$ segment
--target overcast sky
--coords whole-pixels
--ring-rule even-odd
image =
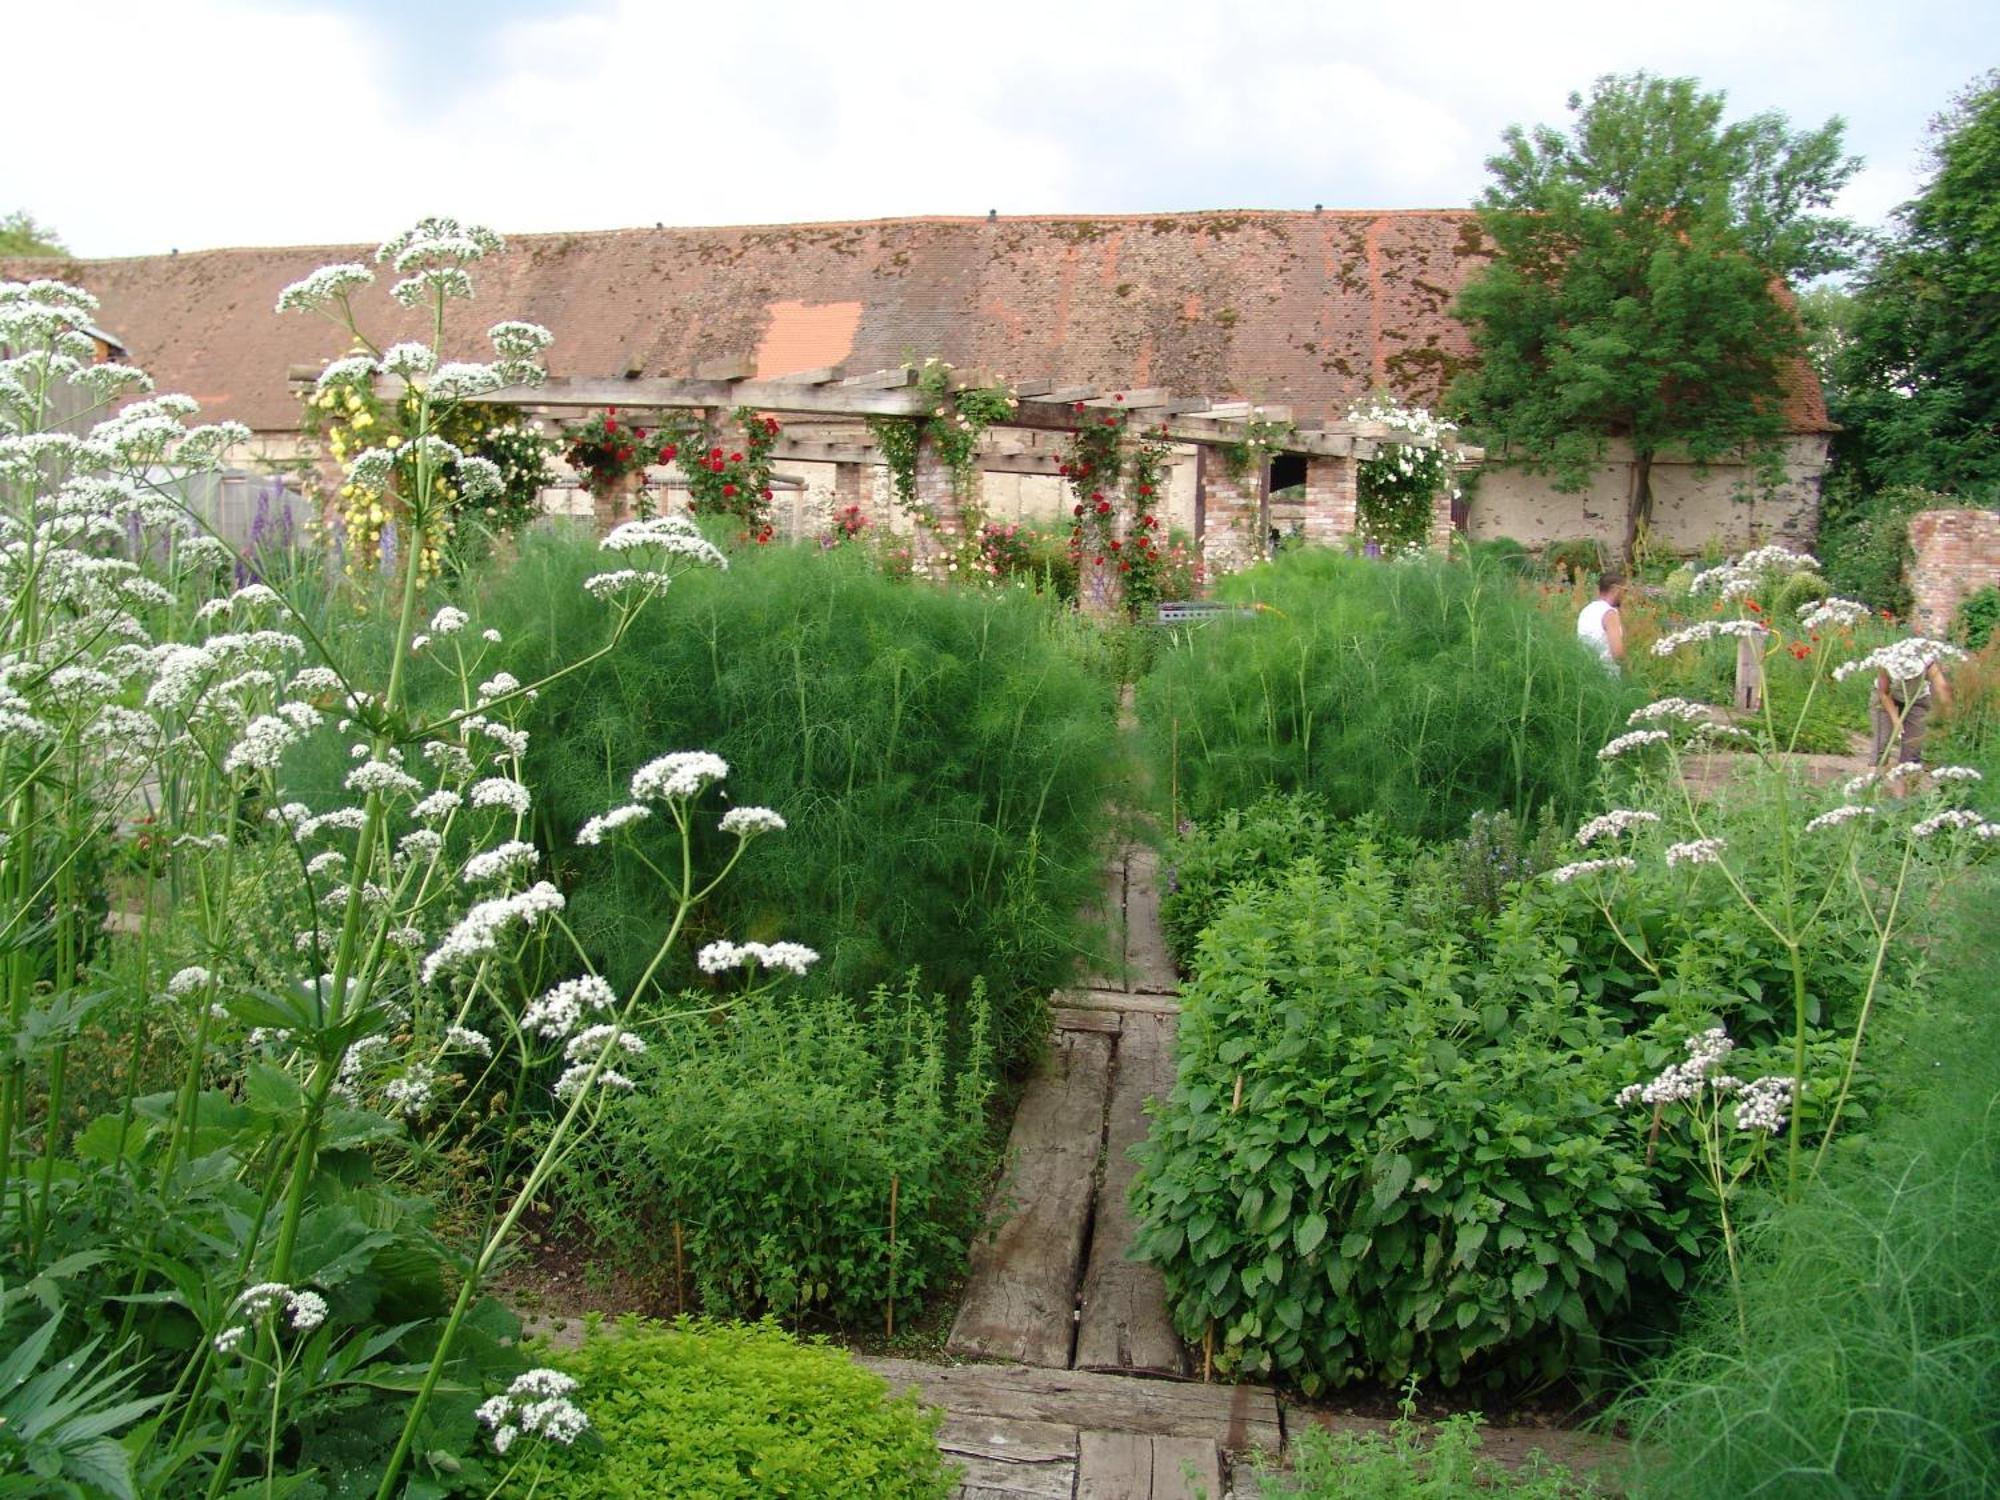
[[[379,241],[424,212],[449,212],[511,233],[650,225],[784,222],[903,215],[1466,205],[1484,185],[1483,163],[1507,123],[1561,122],[1566,95],[1603,73],[1641,68],[1693,76],[1728,93],[1733,113],[1779,109],[1800,126],[1843,115],[1851,149],[1867,160],[1843,207],[1877,223],[1919,182],[1925,123],[1951,95],[2000,57],[1993,0],[1682,0],[1673,4],[1159,0],[975,5],[959,0],[483,0],[475,5],[396,0],[103,0],[87,6],[8,5],[0,19],[9,118],[41,128],[0,158],[0,212],[25,207],[85,257],[237,245]]]

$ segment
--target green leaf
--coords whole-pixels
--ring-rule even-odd
[[[1399,1153],[1390,1157],[1375,1185],[1373,1197],[1375,1207],[1378,1213],[1401,1196],[1411,1180],[1413,1168],[1409,1158]]]
[[[1315,1212],[1306,1215],[1298,1221],[1294,1235],[1295,1246],[1299,1254],[1303,1256],[1312,1254],[1325,1239],[1329,1228],[1326,1216]]]

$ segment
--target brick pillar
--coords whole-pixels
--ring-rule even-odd
[[[1357,530],[1357,466],[1353,457],[1308,456],[1304,486],[1304,536],[1307,543],[1314,546],[1345,547]]]
[[[1210,459],[1204,454],[1204,480],[1206,495],[1204,527],[1200,541],[1205,568],[1211,581],[1262,560],[1266,555],[1265,537],[1257,535],[1260,515],[1259,478],[1254,469],[1239,481],[1231,477],[1218,459]]]
[[[601,536],[624,522],[634,519],[636,512],[636,502],[645,478],[644,471],[634,471],[604,490],[592,494],[592,510],[595,526]]]
[[[951,471],[928,436],[920,439],[915,464],[915,524],[912,537],[913,569],[920,575],[942,579],[952,576],[950,564],[963,535],[964,517],[960,498],[953,484]]]
[[[857,505],[866,515],[870,510],[869,493],[865,484],[864,465],[851,462],[839,462],[835,464],[833,504],[835,510],[839,511]],[[870,521],[879,519],[870,514]]]
[[[1449,482],[1432,497],[1429,544],[1435,551],[1448,551],[1455,532],[1452,514],[1452,502],[1450,485]]]

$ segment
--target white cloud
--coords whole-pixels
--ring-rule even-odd
[[[245,0],[109,1],[92,8],[87,50],[47,6],[8,18],[9,48],[21,56],[77,56],[76,66],[13,71],[9,109],[51,119],[48,149],[13,153],[0,210],[19,202],[89,255],[221,244],[375,240],[425,211],[448,211],[514,232],[642,224],[783,221],[923,213],[1176,210],[1203,207],[1433,207],[1470,201],[1505,124],[1562,120],[1564,95],[1601,73],[1645,66],[1727,88],[1736,110],[1781,109],[1803,126],[1851,108],[1856,146],[1875,159],[1843,203],[1871,220],[1908,195],[1921,124],[1963,80],[1966,26],[1949,0],[1921,0],[1915,17],[1855,0],[1689,0],[1679,7],[1613,8],[1591,0],[1497,7],[1484,0],[1434,0],[1420,12],[1353,0],[1159,0],[1144,9],[1094,0],[1002,10],[910,0],[839,6],[795,0],[671,4],[606,0],[594,11],[463,8],[475,45],[437,47],[453,34],[430,11],[416,28],[383,2],[301,0],[281,9]]]

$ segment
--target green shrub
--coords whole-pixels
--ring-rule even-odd
[[[1952,633],[1954,639],[1971,651],[1982,651],[1992,638],[1996,627],[2000,627],[2000,587],[1989,585],[1966,596],[1960,603],[1953,622]]]
[[[1632,685],[1606,673],[1564,620],[1537,608],[1516,577],[1489,565],[1423,560],[1384,565],[1309,548],[1226,580],[1224,597],[1268,606],[1250,619],[1215,621],[1163,656],[1139,687],[1138,706],[1158,764],[1174,764],[1181,809],[1198,821],[1250,803],[1268,787],[1317,793],[1336,818],[1374,812],[1393,833],[1437,837],[1457,834],[1475,811],[1506,809],[1522,817],[1548,801],[1565,817],[1579,807],[1597,772],[1596,753],[1639,699]]]
[[[527,1464],[514,1490],[544,1500],[761,1500],[865,1495],[872,1500],[946,1500],[957,1481],[935,1446],[940,1416],[918,1406],[912,1393],[889,1398],[886,1383],[833,1346],[795,1340],[770,1323],[738,1325],[682,1320],[670,1326],[632,1322],[550,1359],[581,1383],[575,1398],[590,1416],[596,1439],[551,1452],[548,1470],[533,1484]]]
[[[2000,1134],[2000,1030],[1992,1025],[1991,976],[2000,960],[1995,891],[1990,879],[1958,908],[1956,934],[1941,948],[1936,1019],[1908,1050],[1898,1093],[1917,1102],[1833,1161],[1799,1204],[1781,1209],[1748,1238],[1741,1325],[1726,1290],[1718,1288],[1696,1333],[1639,1383],[1615,1414],[1634,1431],[1642,1461],[1628,1488],[1636,1496],[1677,1500],[1849,1496],[1966,1500],[2000,1493]]]
[[[1225,1372],[1293,1378],[1309,1392],[1359,1379],[1524,1380],[1556,1377],[1663,1278],[1678,1284],[1700,1243],[1689,1209],[1662,1201],[1666,1165],[1646,1168],[1643,1143],[1611,1103],[1619,1087],[1642,1074],[1640,1048],[1578,995],[1560,933],[1526,907],[1498,917],[1482,962],[1449,927],[1419,928],[1407,918],[1392,870],[1364,843],[1336,881],[1305,861],[1276,888],[1247,890],[1201,938],[1197,979],[1182,994],[1176,1085],[1140,1152],[1138,1253],[1162,1268],[1176,1324],[1191,1341],[1208,1340]]]
[[[949,591],[886,579],[851,549],[753,549],[726,574],[695,573],[674,584],[673,608],[648,612],[612,653],[545,694],[533,709],[529,773],[539,792],[539,833],[571,898],[568,918],[615,986],[624,987],[642,960],[658,883],[626,850],[575,848],[574,833],[586,819],[624,801],[632,771],[668,750],[707,748],[729,761],[731,800],[776,808],[791,824],[785,838],[754,842],[724,890],[698,912],[696,939],[797,939],[823,954],[808,987],[858,995],[917,966],[934,986],[961,1002],[977,974],[1004,976],[994,995],[998,1043],[1009,1058],[1040,1042],[1045,994],[1069,977],[1092,938],[1079,913],[1095,893],[1101,867],[1104,805],[1117,766],[1113,686],[1066,651],[1062,611],[1023,590]],[[605,562],[592,548],[557,537],[527,546],[513,570],[493,580],[482,612],[506,633],[491,662],[531,682],[559,644],[602,610],[580,587]],[[668,978],[703,983],[690,968]]]
[[[1543,548],[1542,561],[1545,568],[1558,578],[1569,578],[1579,582],[1593,581],[1606,567],[1607,559],[1602,543],[1590,538],[1552,541]]]
[[[913,976],[898,993],[880,988],[862,1008],[838,997],[743,1002],[721,1015],[674,1022],[629,1069],[639,1088],[608,1105],[601,1127],[572,1160],[558,1189],[564,1202],[590,1224],[607,1251],[673,1270],[677,1251],[704,1310],[713,1315],[829,1316],[846,1327],[880,1325],[886,1304],[914,1312],[926,1292],[962,1271],[995,1155],[985,1111],[995,1081],[984,1001],[974,1003],[971,1039],[960,1056],[947,1043],[938,1003],[926,999]]]
[[[1249,880],[1267,882],[1278,877],[1301,857],[1315,854],[1330,863],[1333,835],[1318,798],[1312,794],[1272,792],[1243,809],[1228,808],[1209,823],[1184,823],[1164,851],[1164,886],[1160,893],[1160,918],[1169,949],[1184,973],[1190,967],[1199,934],[1210,924],[1232,892]]]
[[[1911,597],[1905,571],[1912,557],[1908,537],[1909,520],[1920,511],[1965,503],[1956,497],[1912,486],[1891,486],[1869,496],[1850,499],[1837,492],[1830,493],[1818,540],[1819,554],[1831,591],[1904,616],[1910,611]]]

